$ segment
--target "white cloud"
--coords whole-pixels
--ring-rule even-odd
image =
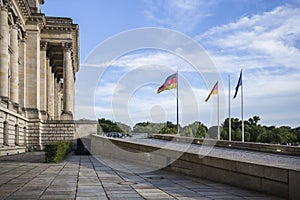
[[[242,66],[260,68],[268,66],[279,66],[299,69],[300,63],[299,59],[300,55],[299,45],[300,37],[300,8],[283,6],[275,8],[273,11],[257,15],[242,18],[235,22],[221,26],[215,27],[202,34],[197,36],[197,40],[208,50],[211,56],[218,66],[222,66],[224,70],[232,71],[232,68]]]
[[[245,105],[245,119],[254,115],[259,115],[266,124],[282,124],[298,126],[300,102],[294,99],[300,96],[298,87],[300,79],[300,53],[299,49],[300,31],[300,8],[281,6],[271,11],[251,16],[246,16],[234,22],[213,28],[195,38],[204,46],[222,74],[227,73],[237,75],[232,78],[232,88],[235,86],[240,68],[244,68],[244,80],[243,78]],[[173,53],[162,51],[146,51],[127,54],[115,60],[96,66],[103,67],[110,65],[117,67],[116,71],[107,71],[102,78],[103,82],[95,91],[95,97],[96,103],[93,109],[98,117],[106,117],[133,125],[137,122],[159,119],[175,120],[175,108],[174,95],[166,92],[159,95],[155,94],[157,88],[167,76],[177,70],[177,66],[180,66],[180,72],[195,72],[191,65],[180,56],[182,49],[178,49]],[[181,25],[188,25],[191,30],[201,21],[203,16],[182,16],[188,11],[199,9],[197,12],[201,13],[201,1],[149,1],[150,8],[147,13],[156,23],[179,30]],[[193,121],[200,120],[209,126],[216,112],[212,106],[215,98],[206,104],[204,100],[211,88],[205,88],[205,84],[197,82],[197,84],[191,81],[189,90],[181,85],[180,94],[181,108],[185,115],[180,119],[184,125]],[[191,50],[190,54],[184,53],[186,60],[192,59],[199,60],[206,65],[207,55],[194,54]],[[232,103],[232,116],[240,117],[239,95]],[[91,107],[80,107],[80,114],[84,114],[84,110],[91,110]],[[171,11],[178,10],[178,14],[182,19],[175,17]],[[157,14],[158,10],[167,13],[162,18]],[[221,99],[223,105],[227,105],[227,99]],[[228,89],[225,83],[225,92]],[[88,74],[87,80],[92,76]]]
[[[262,123],[269,125],[275,124],[279,125],[286,124],[284,125],[300,126],[296,123],[300,120],[298,112],[300,106],[300,102],[294,99],[300,97],[298,86],[300,85],[300,20],[300,7],[280,6],[268,12],[251,16],[245,16],[234,22],[213,28],[204,33],[197,36],[196,38],[205,48],[221,73],[226,73],[235,74],[231,81],[236,84],[240,68],[244,69],[243,77],[244,93],[245,119],[254,115],[259,115],[262,119]],[[240,118],[240,96],[232,102],[232,114]],[[224,89],[227,90],[226,84]]]
[[[144,12],[145,16],[152,22],[156,25],[178,30],[182,32],[189,32],[195,29],[199,23],[207,17],[211,15],[211,8],[215,4],[215,0],[206,1],[202,0],[152,0],[150,1],[145,1],[147,8]]]

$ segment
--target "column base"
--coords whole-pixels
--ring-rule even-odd
[[[0,106],[8,109],[9,98],[5,97],[0,97]]]
[[[12,102],[12,107],[13,111],[18,112],[16,113],[20,114],[20,107],[18,103]]]
[[[60,119],[63,120],[73,120],[73,113],[72,112],[64,111],[61,116]]]
[[[29,119],[41,119],[41,115],[39,110],[38,109],[30,108],[25,108],[27,116]]]
[[[46,121],[47,119],[48,121],[48,115],[46,111],[42,110],[41,112],[40,110],[42,120]]]
[[[9,98],[8,97],[4,97],[0,96],[0,100],[4,102],[8,102],[9,100]]]

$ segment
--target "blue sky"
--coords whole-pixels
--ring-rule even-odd
[[[243,67],[244,113],[244,119],[257,115],[261,116],[261,123],[267,125],[288,125],[294,127],[300,126],[300,5],[300,0],[277,1],[273,0],[165,0],[90,0],[86,1],[72,0],[51,0],[46,2],[42,7],[42,12],[49,16],[71,17],[80,27],[80,55],[81,69],[77,75],[76,88],[76,118],[89,118],[104,117],[119,121],[123,121],[133,126],[138,121],[152,121],[156,122],[170,120],[175,122],[176,100],[176,90],[167,91],[157,95],[156,90],[169,74],[179,71],[180,123],[187,124],[199,119],[209,126],[216,124],[215,95],[206,104],[204,100],[217,79],[220,85],[221,123],[228,114],[228,74],[231,78],[231,96],[233,96],[240,70]],[[111,48],[104,45],[107,40],[109,44],[117,36],[129,30],[146,27],[168,28],[188,37],[202,48],[201,56],[181,53],[182,48],[176,48],[176,44],[180,45],[179,41],[175,41],[174,50],[147,48],[128,51],[109,61],[105,60],[103,53],[107,55]],[[213,65],[217,76],[209,76],[207,72],[196,70],[188,58],[196,59],[201,65],[206,66]],[[240,95],[235,99],[231,101],[232,109],[232,116],[240,118]],[[130,45],[136,41],[126,40],[116,45]],[[161,45],[165,40],[158,37],[157,40],[161,39]],[[144,34],[146,40],[151,36]]]

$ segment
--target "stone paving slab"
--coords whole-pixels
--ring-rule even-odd
[[[276,197],[252,191],[217,183],[207,180],[183,175],[161,170],[142,174],[138,174],[133,171],[118,171],[105,164],[105,161],[99,161],[91,156],[80,156],[70,155],[64,162],[57,164],[49,164],[43,163],[44,156],[42,152],[30,152],[20,155],[4,157],[0,157],[0,199],[62,199],[91,200],[95,199],[108,200],[131,200],[154,199],[164,200],[165,199],[190,200],[197,199],[207,200],[216,199],[281,199]],[[119,167],[125,164],[119,160]]]
[[[282,168],[285,169],[289,169],[300,170],[300,161],[299,156],[293,156],[281,154],[268,153],[264,152],[255,151],[221,147],[215,147],[195,144],[189,144],[180,142],[163,140],[148,138],[128,138],[125,140],[132,142],[143,145],[147,145],[154,146],[158,148],[176,150],[184,152],[187,152],[198,155],[207,155],[207,152],[210,157],[213,157],[242,162],[241,161],[262,165]],[[124,141],[124,139],[113,138],[113,140],[117,140]]]

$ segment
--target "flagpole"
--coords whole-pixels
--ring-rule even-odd
[[[246,141],[245,140],[244,135],[245,137],[244,132],[244,117],[243,102],[243,85],[245,84],[242,84],[241,87],[241,113],[242,117],[241,115],[242,119],[242,142]]]
[[[228,114],[229,112],[229,118],[228,116],[229,120],[229,141],[231,141],[231,104],[230,89],[230,75],[228,75],[228,93],[229,101],[228,110],[229,108]]]
[[[218,124],[218,140],[220,140],[220,128],[219,123],[220,125],[219,112],[219,87],[218,85],[217,98],[217,110]]]
[[[177,70],[177,76],[176,74],[177,78],[176,76],[177,84],[177,135],[179,135],[179,105],[178,94],[179,88],[178,90],[179,86],[179,83],[178,85],[179,81],[178,72]]]

